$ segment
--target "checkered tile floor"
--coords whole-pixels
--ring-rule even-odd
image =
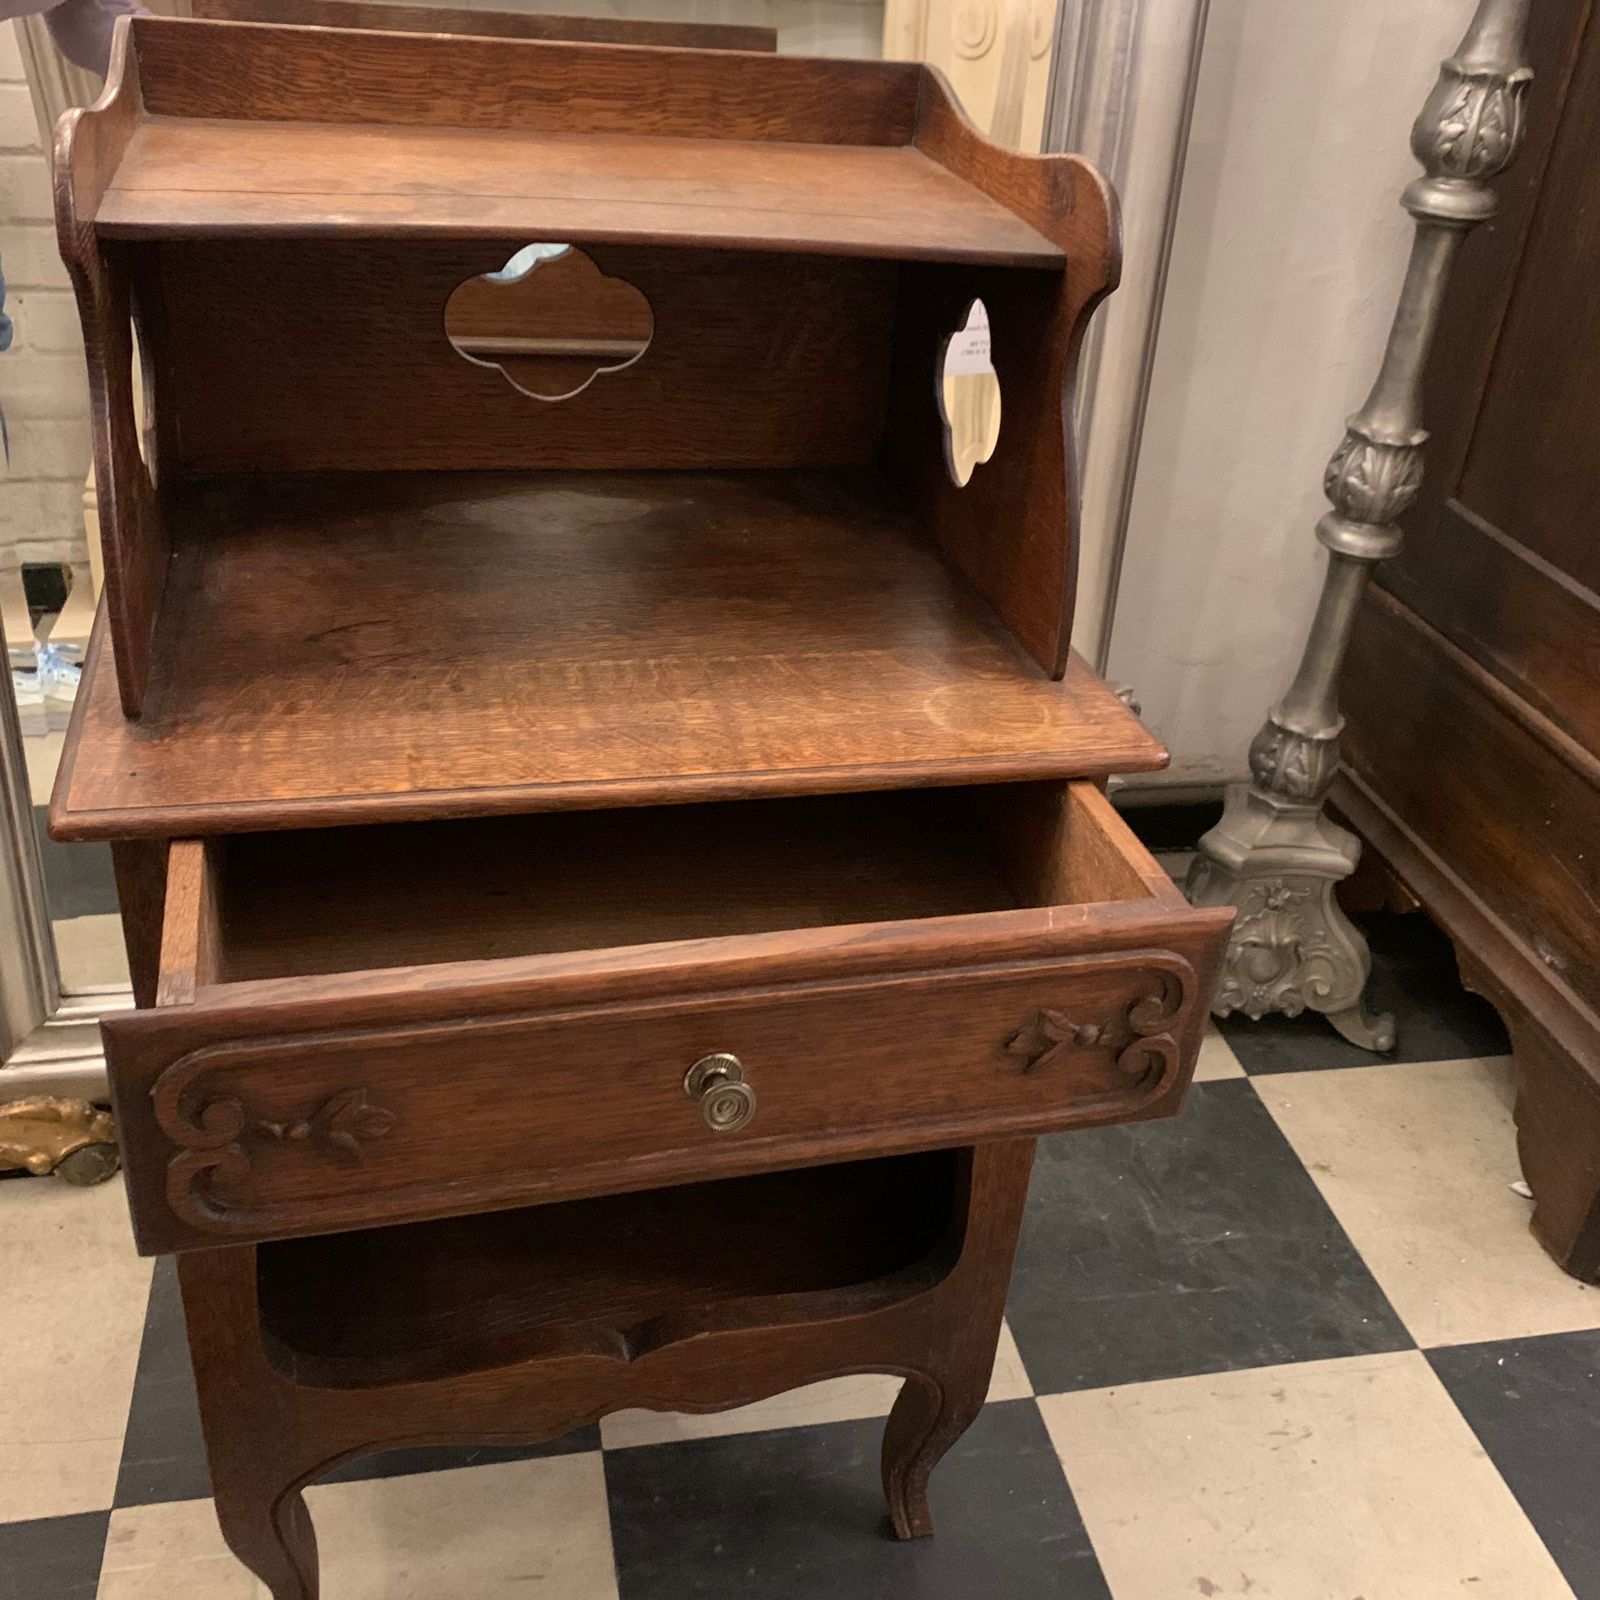
[[[892,1380],[843,1380],[712,1418],[625,1413],[543,1450],[415,1451],[356,1464],[309,1493],[321,1540],[326,1600],[422,1600],[543,1595],[555,1600],[1119,1600],[1600,1600],[1600,1291],[1564,1278],[1528,1236],[1513,1146],[1506,1043],[1491,1012],[1459,991],[1447,948],[1419,918],[1376,926],[1379,1000],[1400,1013],[1400,1059],[1376,1065],[1313,1021],[1229,1025],[1209,1039],[1190,1107],[1177,1121],[1058,1138],[1043,1143],[990,1406],[934,1477],[935,1539],[904,1547],[883,1537],[875,1458]],[[223,1548],[212,1514],[172,1269],[133,1256],[118,1188],[83,1192],[25,1179],[0,1186],[0,1595],[9,1600],[251,1600],[265,1593]]]

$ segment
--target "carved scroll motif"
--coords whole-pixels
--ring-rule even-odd
[[[396,1114],[373,1101],[370,1089],[358,1086],[335,1092],[296,1117],[276,1121],[260,1114],[235,1093],[205,1094],[201,1080],[213,1064],[210,1051],[199,1051],[173,1064],[158,1078],[151,1092],[158,1126],[179,1149],[168,1163],[165,1188],[172,1211],[199,1226],[215,1223],[216,1199],[247,1181],[260,1148],[270,1145],[296,1146],[346,1165],[361,1164],[367,1142],[386,1136],[396,1124]]]
[[[1061,1010],[1041,1007],[1004,1045],[1005,1053],[1021,1063],[1017,1070],[1026,1075],[1047,1072],[1063,1064],[1075,1053],[1092,1049],[1109,1049],[1115,1052],[1115,1065],[1141,1097],[1163,1085],[1178,1068],[1181,1051],[1168,1025],[1184,1008],[1188,986],[1178,970],[1157,969],[1140,973],[1140,988],[1116,1011],[1102,1019],[1077,1021]]]

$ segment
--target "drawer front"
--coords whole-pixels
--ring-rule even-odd
[[[347,1028],[290,1031],[266,1008],[189,1007],[125,1015],[107,1023],[107,1043],[140,1244],[146,1253],[320,1232],[964,1142],[1158,1114],[1176,1108],[1192,1067],[1222,925],[1197,919],[1188,948],[1139,948],[757,987],[472,1017]],[[713,1128],[712,1121],[744,1110],[739,1093],[698,1101],[684,1087],[691,1066],[713,1053],[737,1057],[755,1108],[743,1125]]]

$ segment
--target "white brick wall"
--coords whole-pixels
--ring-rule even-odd
[[[11,437],[11,459],[0,478],[0,568],[22,561],[84,559],[81,496],[90,458],[86,385],[77,312],[55,242],[48,170],[13,28],[0,22],[0,257],[7,283],[7,310],[16,325],[12,349],[0,357],[0,398]]]

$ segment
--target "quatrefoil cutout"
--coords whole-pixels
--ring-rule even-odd
[[[621,371],[641,359],[652,340],[654,324],[650,303],[639,289],[620,278],[606,275],[587,254],[566,244],[532,244],[516,252],[500,270],[463,281],[450,295],[443,314],[446,334],[457,353],[475,364],[496,369],[521,393],[546,402],[573,399],[598,378]]]
[[[978,467],[991,459],[997,446],[1001,421],[1001,397],[998,377],[990,357],[990,328],[987,310],[981,298],[970,301],[961,324],[943,345],[937,367],[936,391],[944,432],[944,453],[950,477],[958,487],[965,487]]]

